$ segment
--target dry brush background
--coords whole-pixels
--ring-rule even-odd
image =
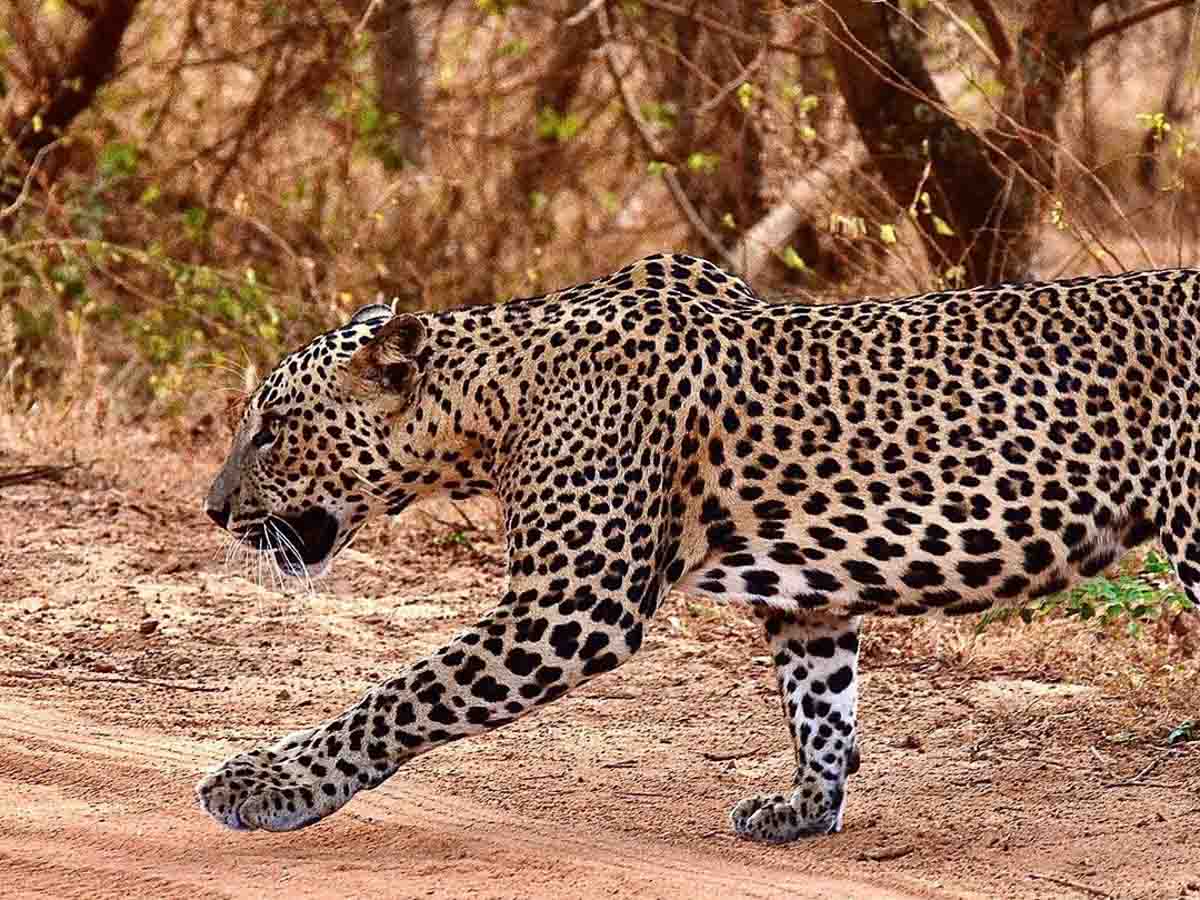
[[[836,297],[911,293],[948,285],[1195,262],[1197,9],[1192,3],[1077,0],[950,0],[775,2],[768,0],[312,0],[0,0],[0,372],[10,403],[24,404],[47,391],[127,416],[187,410],[198,391],[238,383],[224,370],[267,363],[302,337],[382,294],[412,308],[482,303],[543,292],[597,275],[654,249],[688,249],[746,275],[764,295]]]

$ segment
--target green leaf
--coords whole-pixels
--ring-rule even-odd
[[[554,139],[561,143],[567,142],[578,133],[583,123],[580,117],[570,114],[563,115],[559,113],[552,107],[547,105],[537,115],[536,130],[539,137],[545,139]]]
[[[880,238],[883,243],[890,245],[897,243],[896,227],[891,224],[880,224]]]
[[[747,82],[743,82],[737,89],[736,93],[739,104],[743,110],[749,110],[753,104],[758,93],[758,89],[753,83]]]
[[[1144,571],[1150,574],[1164,576],[1173,574],[1173,570],[1169,562],[1155,551],[1151,550],[1146,556],[1143,565]]]
[[[935,232],[940,235],[945,236],[954,236],[955,232],[946,221],[934,214],[932,218]]]
[[[692,171],[708,174],[714,171],[718,166],[720,162],[720,156],[717,154],[713,154],[697,151],[688,155],[686,162],[687,167]]]
[[[654,125],[663,130],[670,130],[674,128],[677,122],[677,107],[671,102],[662,103],[650,101],[642,104],[640,110],[643,118],[649,123]]]
[[[491,16],[504,17],[515,7],[522,5],[521,0],[476,0],[476,6],[485,13]]]
[[[799,255],[793,247],[789,245],[782,252],[782,261],[790,268],[800,271],[804,271],[808,268],[806,263]]]
[[[529,50],[529,45],[528,41],[522,38],[518,38],[504,44],[499,48],[498,52],[501,57],[522,58]]]
[[[106,144],[100,151],[97,167],[100,175],[108,179],[117,179],[131,176],[135,174],[138,166],[139,156],[137,148],[132,144],[126,142],[114,141]]]

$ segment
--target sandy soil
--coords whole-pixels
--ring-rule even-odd
[[[997,628],[976,639],[969,624],[872,622],[864,645],[863,768],[852,782],[845,833],[776,849],[738,841],[728,829],[727,810],[738,798],[787,785],[792,760],[765,652],[745,614],[674,596],[642,653],[622,670],[499,732],[424,756],[329,820],[295,835],[235,834],[220,830],[193,804],[192,785],[201,771],[233,752],[324,718],[354,700],[360,690],[436,645],[490,605],[503,567],[487,506],[467,510],[482,530],[454,540],[454,511],[430,506],[368,532],[312,595],[273,591],[223,567],[219,534],[200,515],[198,497],[220,451],[209,445],[164,448],[147,436],[141,443],[96,449],[101,462],[62,481],[0,488],[0,895],[7,897],[581,897],[1018,898],[1055,897],[1200,898],[1200,743],[1165,748],[1165,733],[1200,705],[1195,658],[1175,637],[1118,642],[1075,624]]]

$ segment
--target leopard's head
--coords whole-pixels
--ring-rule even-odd
[[[269,554],[284,575],[321,575],[364,523],[374,515],[406,506],[423,487],[434,483],[429,470],[437,455],[437,404],[424,403],[426,325],[417,315],[395,314],[388,306],[372,305],[360,309],[347,324],[326,333],[284,358],[250,395],[238,419],[230,453],[209,490],[205,503],[206,514],[245,546]]]

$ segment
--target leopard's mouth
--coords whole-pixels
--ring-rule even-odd
[[[319,507],[311,507],[298,516],[271,514],[243,530],[239,536],[260,552],[271,553],[281,572],[287,576],[301,577],[319,574],[324,571],[333,555],[345,545],[356,529],[349,532],[339,540],[340,523],[334,516]]]

